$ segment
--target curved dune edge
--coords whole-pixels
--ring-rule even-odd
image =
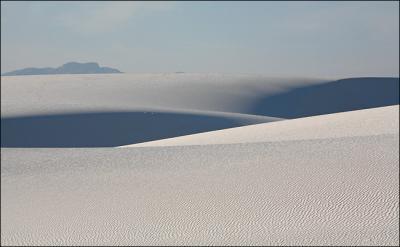
[[[216,130],[281,120],[277,118],[244,114],[204,111],[173,111],[165,109],[138,109],[134,111],[103,111],[69,112],[37,115],[29,115],[13,117],[5,117],[1,119],[1,147],[30,148],[57,148],[100,147],[115,147],[128,144],[139,143]]]
[[[264,142],[291,140],[316,139],[333,138],[353,136],[362,136],[386,134],[399,133],[399,105],[391,106],[324,115],[269,123],[265,123],[227,129],[166,139],[130,145],[120,146],[123,147],[145,147],[168,146],[202,145],[219,144],[247,143]]]

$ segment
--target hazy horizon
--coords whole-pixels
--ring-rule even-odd
[[[399,77],[399,2],[10,2],[2,1],[1,16],[1,73],[29,67],[56,67],[68,62],[96,62],[103,66],[115,68],[127,73],[174,72],[251,73],[292,77]]]

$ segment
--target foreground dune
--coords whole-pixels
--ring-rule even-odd
[[[377,121],[376,126],[371,125],[354,136],[346,132],[346,128],[339,128],[344,134],[339,133],[323,139],[301,140],[215,145],[111,149],[2,149],[1,193],[2,226],[1,239],[3,244],[46,244],[90,245],[103,244],[132,245],[320,245],[395,245],[399,240],[398,224],[399,210],[398,186],[399,138],[397,116],[391,113],[399,107],[371,109],[371,121]],[[364,112],[350,112],[344,117],[337,113],[337,119],[342,127],[346,124],[357,132],[353,120]],[[332,123],[320,121],[322,125]],[[335,119],[335,113],[330,118]]]

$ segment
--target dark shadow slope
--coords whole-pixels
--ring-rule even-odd
[[[240,126],[253,123],[259,123],[263,120],[249,120],[226,117],[201,115],[177,113],[155,112],[96,112],[91,113],[84,113],[45,115],[1,118],[1,147],[113,147],[121,145],[138,143],[215,130]]]
[[[251,112],[253,114],[292,119],[296,118],[355,110],[386,106],[399,104],[399,78],[350,78],[321,84],[298,88],[292,90],[284,93],[266,97],[257,102]]]

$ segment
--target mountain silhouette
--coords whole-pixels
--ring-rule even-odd
[[[3,76],[29,75],[38,75],[61,74],[92,74],[113,73],[123,73],[117,69],[112,68],[108,67],[100,67],[98,63],[92,62],[86,63],[70,62],[56,68],[45,67],[47,68],[27,68],[4,73]]]

